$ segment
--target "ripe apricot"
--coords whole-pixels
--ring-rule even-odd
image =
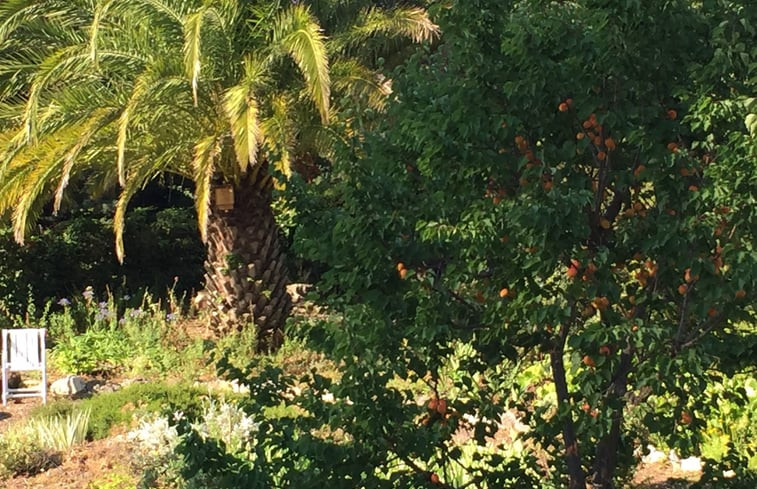
[[[690,175],[690,173],[688,169],[686,168],[681,168],[680,171],[681,176],[682,176],[686,177]]]
[[[438,401],[436,398],[431,398],[428,403],[428,409],[432,411],[434,411],[437,409]]]
[[[591,406],[586,402],[584,402],[581,407],[581,408],[583,411],[588,413],[591,409]]]
[[[514,139],[516,144],[516,145],[520,146],[524,144],[525,142],[524,138],[520,135],[516,135]]]
[[[694,192],[698,192],[699,189],[698,186],[694,185],[690,185],[688,188],[689,191]]]
[[[507,288],[503,288],[499,291],[499,295],[502,299],[503,298],[507,297],[509,293],[509,289]]]
[[[693,420],[693,417],[690,412],[684,411],[681,414],[681,423],[685,425],[689,425]]]
[[[673,109],[668,109],[667,111],[667,115],[668,119],[673,120],[675,120],[677,117],[677,112]]]
[[[440,479],[438,475],[436,473],[432,473],[430,476],[430,481],[434,484],[438,484],[440,483]]]
[[[404,268],[399,271],[399,275],[401,279],[405,279],[406,277],[408,272],[406,268],[405,270]]]
[[[603,161],[605,160],[607,155],[606,154],[604,151],[599,151],[597,154],[597,159],[601,161]]]
[[[607,345],[603,345],[599,347],[599,354],[605,356],[607,356],[611,354],[611,348]]]
[[[588,129],[592,127],[593,125],[593,123],[589,120],[587,120],[583,122],[582,127],[586,129]]]
[[[585,135],[585,133],[583,132],[578,132],[576,135],[576,139],[579,140],[580,140],[584,139]]]
[[[567,98],[565,101],[565,102],[568,106],[569,107],[573,107],[573,99],[571,98]]]
[[[403,262],[398,262],[396,266],[396,268],[398,272],[405,268],[405,266]]]
[[[606,229],[610,229],[611,225],[611,223],[608,219],[603,217],[604,218],[601,218],[599,223],[602,228],[608,230]]]
[[[592,304],[594,308],[601,311],[606,309],[609,305],[609,299],[607,299],[607,297],[602,296],[600,297],[596,297],[592,300]]]
[[[666,148],[672,152],[677,152],[678,150],[678,144],[674,142],[669,142]]]
[[[550,192],[553,187],[553,182],[551,181],[547,181],[545,182],[544,182],[543,186],[545,190],[545,191]]]
[[[579,272],[577,268],[571,265],[568,269],[566,273],[566,275],[570,278],[574,278]]]
[[[605,145],[608,150],[608,151],[612,151],[616,149],[616,145],[615,141],[611,138],[606,138],[604,142]]]
[[[713,308],[710,308],[708,311],[708,317],[712,317],[711,318],[717,315],[718,313],[717,309]]]
[[[592,368],[596,366],[596,363],[591,356],[587,355],[585,355],[582,359],[582,363],[587,366]]]
[[[735,296],[737,299],[741,299],[745,297],[746,295],[746,291],[742,289],[741,289],[737,291],[736,290]]]
[[[567,112],[569,109],[569,107],[567,103],[563,102],[559,104],[558,109],[561,112]]]
[[[646,168],[645,165],[642,164],[635,168],[633,173],[634,175],[634,177],[638,178],[642,172],[644,172]]]
[[[678,289],[679,294],[684,295],[685,295],[688,290],[688,286],[685,284],[683,284],[679,285]]]
[[[602,144],[603,140],[602,140],[601,136],[598,135],[593,138],[593,143],[595,146],[600,147]]]
[[[444,399],[439,399],[436,407],[436,411],[440,414],[445,414],[447,410],[447,401]]]

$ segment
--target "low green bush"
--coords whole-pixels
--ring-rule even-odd
[[[114,426],[127,425],[132,421],[135,412],[150,413],[171,413],[180,409],[188,418],[193,419],[203,410],[203,400],[208,393],[197,387],[185,384],[143,383],[134,383],[116,392],[99,394],[88,399],[77,401],[61,400],[39,407],[32,412],[32,419],[69,415],[76,409],[87,410],[91,413],[87,433],[87,439],[101,439],[107,437]]]
[[[33,475],[56,466],[60,464],[62,459],[60,453],[54,450],[43,447],[34,432],[27,426],[12,429],[0,437],[0,481],[11,477]]]

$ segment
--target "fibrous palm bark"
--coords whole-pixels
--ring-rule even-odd
[[[205,266],[206,290],[212,303],[211,312],[214,326],[222,333],[254,323],[258,331],[258,348],[262,350],[274,349],[281,345],[283,324],[291,308],[291,300],[286,290],[287,276],[279,230],[271,208],[272,182],[264,164],[243,178],[234,190],[234,208],[227,211],[213,209],[208,220],[208,254]]]

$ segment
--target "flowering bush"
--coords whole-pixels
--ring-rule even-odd
[[[207,444],[221,449],[222,455],[249,461],[255,458],[253,447],[255,440],[254,436],[260,426],[236,404],[225,401],[218,402],[210,400],[196,421],[189,422],[182,411],[163,416],[150,415],[140,420],[138,427],[128,434],[128,439],[134,445],[133,458],[134,467],[142,473],[141,487],[153,487],[156,483],[162,487],[193,488],[207,487],[214,480],[214,476],[204,470],[192,470],[187,465],[181,449],[182,445],[192,444],[198,438]]]
[[[180,319],[180,308],[175,298],[171,297],[167,313],[160,302],[152,302],[150,295],[145,295],[139,307],[130,307],[127,296],[119,299],[110,294],[103,300],[99,300],[92,287],[87,287],[79,297],[61,298],[56,303],[63,309],[55,312],[49,302],[42,319],[42,324],[49,329],[53,342],[53,352],[52,359],[57,368],[68,373],[108,373],[123,369],[127,359],[131,369],[139,371],[155,371],[164,372],[173,369],[178,361],[178,353],[165,347],[168,335],[174,340],[178,332],[168,325]]]

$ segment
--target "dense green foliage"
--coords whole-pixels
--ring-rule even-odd
[[[33,419],[55,416],[63,416],[79,410],[89,410],[90,416],[87,434],[88,439],[101,439],[109,436],[111,428],[130,424],[134,415],[141,413],[156,413],[169,414],[181,408],[192,420],[202,411],[202,407],[208,392],[189,384],[135,383],[115,392],[102,394],[80,401],[59,401],[36,409],[32,414]]]
[[[433,3],[433,13],[444,33],[439,45],[425,48],[394,73],[392,101],[378,126],[357,135],[338,151],[328,171],[287,184],[294,203],[294,244],[302,259],[323,271],[317,284],[324,307],[297,332],[329,370],[287,370],[258,357],[245,366],[238,351],[219,360],[219,370],[251,387],[249,399],[228,413],[253,424],[244,440],[197,423],[198,415],[163,417],[160,425],[171,437],[151,471],[166,461],[171,483],[180,488],[211,479],[216,487],[367,488],[615,488],[627,481],[647,442],[706,459],[702,488],[755,486],[755,390],[757,255],[754,246],[757,223],[757,45],[757,13],[746,0],[646,1],[447,0]],[[171,405],[197,407],[193,394]],[[66,345],[65,351],[76,353],[85,336]],[[735,477],[723,479],[723,469],[733,470]],[[105,413],[122,412],[109,404]]]
[[[328,387],[340,398],[354,401],[323,418],[353,436],[350,451],[378,468],[402,459],[408,479],[396,478],[395,486],[418,485],[426,470],[438,470],[442,483],[453,479],[447,461],[460,455],[451,438],[466,422],[453,413],[466,413],[493,421],[512,409],[529,425],[529,454],[549,457],[551,469],[534,467],[558,485],[611,487],[633,464],[632,451],[654,432],[685,453],[698,453],[705,421],[723,397],[746,403],[743,389],[702,397],[708,382],[752,364],[755,353],[753,301],[757,275],[754,235],[756,229],[755,54],[753,42],[757,19],[745,2],[612,2],[452,2],[438,11],[445,40],[439,49],[410,63],[394,84],[397,97],[383,128],[351,147],[352,157],[340,162],[300,209],[313,226],[303,228],[298,246],[307,257],[325,263],[324,286],[345,318],[322,329],[315,344],[346,366],[340,383]],[[394,377],[428,384],[428,395],[445,399],[450,419],[430,427],[417,424],[427,408],[411,402],[412,392],[389,383]],[[506,486],[502,454],[494,450],[466,469],[472,482],[490,487]],[[457,379],[441,375],[460,344],[473,348],[460,362]],[[512,378],[519,365],[544,367],[527,382]],[[475,429],[480,446],[498,427],[481,421]]]
[[[0,311],[8,320],[18,316],[21,322],[30,306],[35,306],[38,312],[46,300],[77,297],[88,286],[101,293],[108,289],[121,295],[141,296],[146,290],[157,296],[165,296],[168,290],[179,296],[199,289],[203,270],[204,250],[197,234],[194,214],[190,207],[139,207],[128,216],[126,237],[129,256],[122,265],[118,263],[112,241],[112,219],[108,210],[94,204],[88,208],[69,216],[44,220],[40,223],[39,230],[31,235],[24,246],[16,244],[10,227],[0,228],[0,249],[3,259],[0,263]]]

